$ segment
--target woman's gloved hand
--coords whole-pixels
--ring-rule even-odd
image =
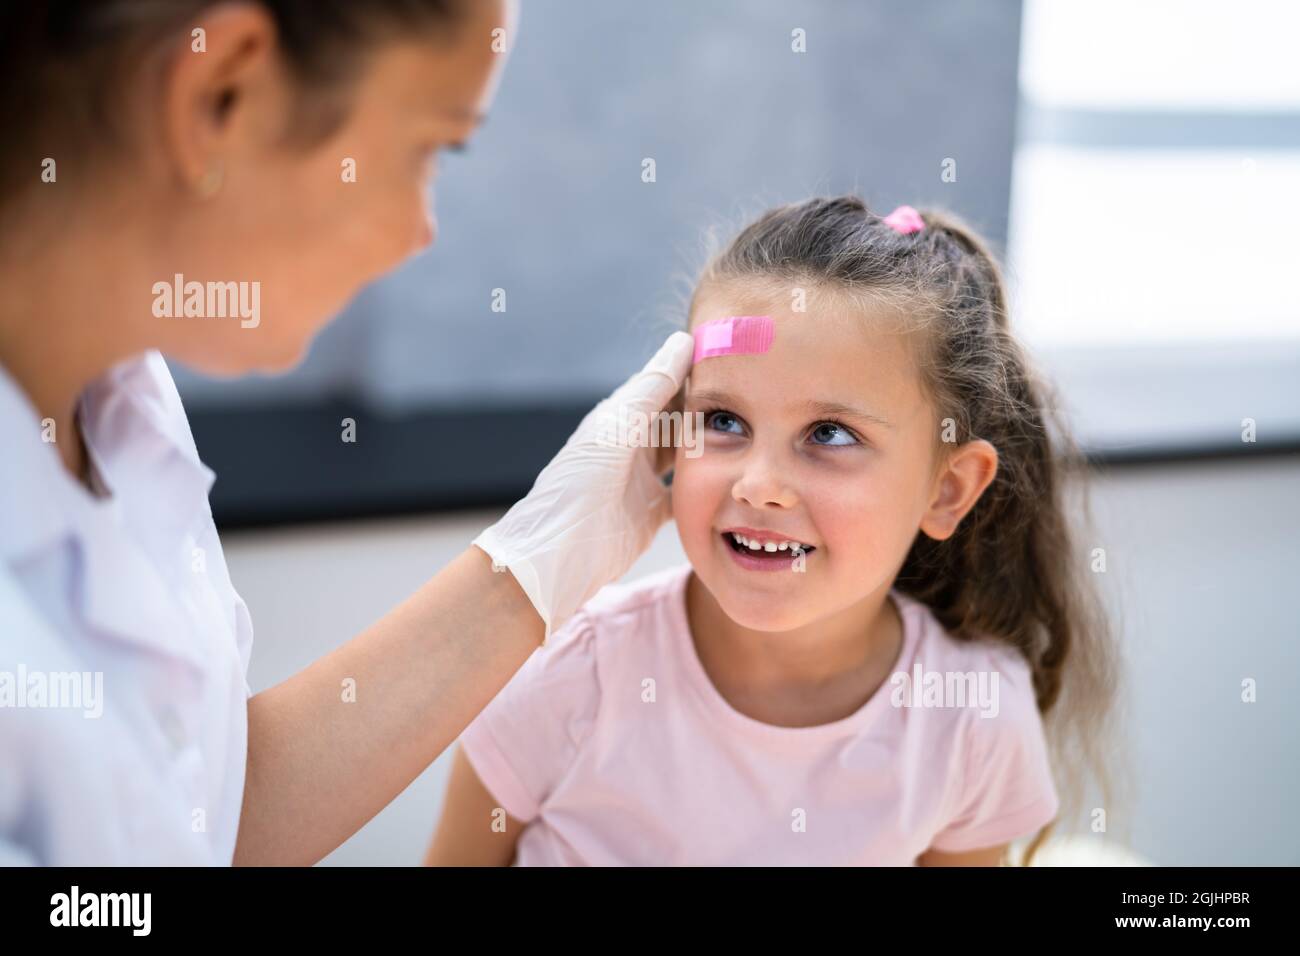
[[[494,566],[512,573],[546,624],[544,642],[602,587],[622,576],[645,550],[671,512],[670,491],[661,479],[660,464],[670,458],[660,449],[622,440],[629,420],[650,419],[668,407],[684,383],[693,355],[693,336],[675,331],[646,366],[590,411],[558,453],[540,473],[528,494],[472,542],[492,558]]]

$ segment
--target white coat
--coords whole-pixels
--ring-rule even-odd
[[[106,496],[93,495],[61,466],[56,443],[76,440],[66,423],[41,421],[26,395],[0,366],[0,864],[87,865],[154,864],[226,865],[232,860],[242,800],[247,746],[247,670],[253,635],[247,608],[231,584],[207,499],[214,475],[200,460],[172,378],[160,354],[148,353],[113,368],[85,392],[78,407],[96,485]]]

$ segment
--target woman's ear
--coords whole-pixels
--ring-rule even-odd
[[[936,478],[934,495],[921,521],[920,530],[934,540],[946,540],[955,532],[960,522],[971,509],[996,475],[998,460],[997,450],[987,441],[980,439],[964,443],[951,452]]]
[[[246,138],[264,134],[274,122],[267,116],[253,116],[253,112],[284,109],[274,86],[282,82],[274,67],[276,28],[269,14],[256,4],[234,2],[213,6],[196,19],[188,32],[180,36],[163,73],[162,132],[171,165],[183,186],[202,192],[219,182],[226,167],[237,161],[237,154],[247,149]]]

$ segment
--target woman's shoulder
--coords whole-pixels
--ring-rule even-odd
[[[194,442],[186,413],[177,387],[164,357],[157,350],[149,350],[121,362],[110,369],[87,389],[84,399],[94,412],[102,412],[105,407],[120,402],[129,402],[137,413],[147,418],[174,444],[187,451],[194,451]]]

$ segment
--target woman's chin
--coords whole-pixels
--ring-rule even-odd
[[[309,351],[310,339],[288,342],[273,342],[265,340],[256,342],[238,343],[240,347],[227,350],[213,348],[192,350],[188,354],[176,353],[170,355],[201,374],[216,378],[231,379],[251,374],[278,375],[290,372],[303,362]],[[256,335],[256,330],[248,329],[247,335]]]

